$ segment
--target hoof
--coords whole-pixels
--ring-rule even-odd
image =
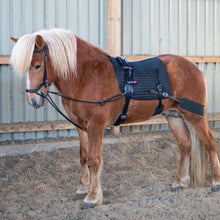
[[[171,190],[173,192],[179,191],[183,189],[183,187],[181,186],[174,186],[176,187],[172,187]]]
[[[89,209],[94,208],[94,207],[102,204],[103,200],[103,195],[102,190],[103,189],[99,188],[96,196],[92,195],[88,193],[88,194],[84,200],[83,201],[83,206],[82,204],[81,209]]]
[[[75,199],[77,200],[81,200],[85,199],[85,198],[87,195],[87,193],[76,193]]]
[[[95,207],[96,205],[94,203],[88,202],[84,202],[80,205],[80,209],[84,210],[87,209],[91,209]]]
[[[211,191],[214,192],[220,191],[220,185],[214,185],[216,186],[212,186]]]

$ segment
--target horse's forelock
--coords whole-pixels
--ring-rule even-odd
[[[36,36],[32,35],[24,35],[18,40],[13,48],[10,59],[10,63],[13,67],[16,72],[22,75],[23,73],[27,72],[30,66],[32,58],[33,50],[34,52],[35,40]]]
[[[16,72],[22,74],[28,71],[30,66],[35,45],[35,40],[37,35],[41,35],[43,38],[48,48],[49,52],[50,60],[52,64],[54,70],[62,77],[67,78],[71,74],[76,74],[76,59],[77,47],[76,38],[73,32],[57,29],[53,29],[51,30],[45,30],[39,31],[31,35],[25,35],[21,37],[15,45],[12,51],[10,62],[14,68]]]
[[[49,31],[40,31],[36,33],[42,36],[45,42],[48,47],[50,58],[50,60],[55,71],[62,77],[66,78],[71,74],[76,74],[76,59],[77,47],[76,38],[74,33],[70,31],[66,31],[61,29],[53,29]]]

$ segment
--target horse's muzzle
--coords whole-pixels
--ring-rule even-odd
[[[36,94],[35,93],[35,98],[33,98],[29,101],[28,101],[30,105],[34,107],[36,109],[37,109],[43,106],[45,101],[46,100],[42,97]]]

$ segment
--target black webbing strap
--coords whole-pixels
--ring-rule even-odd
[[[154,112],[153,116],[159,114],[163,111],[164,105],[162,103],[162,89],[159,78],[159,70],[156,66],[155,70],[156,74],[155,82],[156,80],[156,85],[158,92],[158,97],[159,103]]]
[[[119,57],[117,57],[118,62],[122,65],[125,75],[125,93],[126,91],[125,98],[125,102],[122,113],[120,114],[119,115],[117,119],[114,123],[114,126],[117,126],[121,124],[126,120],[128,115],[127,114],[128,106],[129,108],[130,99],[133,93],[133,85],[134,83],[132,75],[132,69],[129,65],[127,61],[123,58]]]
[[[130,97],[126,96],[125,98],[126,98],[124,107],[122,112],[118,117],[116,121],[114,122],[114,126],[117,126],[123,123],[126,119],[128,115],[127,114],[128,107],[130,102]]]
[[[205,112],[205,106],[193,101],[186,98],[178,99],[172,96],[171,96],[166,92],[162,92],[161,94],[162,96],[170,99],[178,103],[179,103],[180,108],[184,109],[198,115],[203,116],[204,116]],[[157,95],[160,93],[157,91],[151,90],[150,92],[153,94]]]

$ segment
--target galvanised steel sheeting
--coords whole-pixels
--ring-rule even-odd
[[[129,55],[156,55],[169,53],[184,56],[220,56],[220,0],[122,0],[122,46],[121,51],[124,56]],[[198,67],[207,75],[208,103],[208,112],[220,112],[220,91],[219,87],[220,83],[220,64],[199,64]]]
[[[171,53],[186,56],[220,56],[220,44],[219,40],[220,32],[220,0],[122,0],[122,32],[123,36],[122,45],[122,55],[155,55],[165,53]]]
[[[155,55],[167,53],[171,53],[186,56],[220,56],[220,0],[122,0],[122,46],[121,51],[123,55]],[[18,37],[27,33],[31,33],[40,29],[58,28],[73,29],[79,36],[104,49],[107,50],[108,46],[108,0],[0,0],[0,55],[9,55],[12,47],[14,43],[8,38],[11,36]],[[16,122],[57,120],[62,118],[50,107],[43,108],[36,111],[27,104],[25,90],[25,77],[21,79],[6,65],[0,65],[0,123],[11,123]],[[209,112],[220,112],[219,88],[220,76],[220,64],[198,64],[198,66],[207,76]],[[0,141],[17,139],[24,139],[50,137],[68,136],[77,135],[70,131],[55,131],[53,132],[38,132],[7,134],[0,134]],[[55,97],[56,102],[61,106],[60,99]],[[216,126],[220,125],[216,122]]]
[[[80,37],[106,50],[108,47],[107,37],[108,33],[108,0],[0,0],[0,55],[9,55],[14,44],[9,38],[12,36],[18,38],[24,34],[31,33],[42,29],[61,28],[74,30]],[[42,121],[64,119],[50,106],[36,110],[29,106],[26,100],[25,87],[26,81],[25,77],[21,78],[12,71],[11,67],[4,65],[0,65],[0,123],[26,122],[29,121]],[[16,140],[31,139],[49,137],[72,136],[77,135],[75,130],[71,131],[34,132],[25,133],[0,134],[0,141],[9,140]],[[56,102],[61,109],[63,110],[60,98],[55,97]]]

